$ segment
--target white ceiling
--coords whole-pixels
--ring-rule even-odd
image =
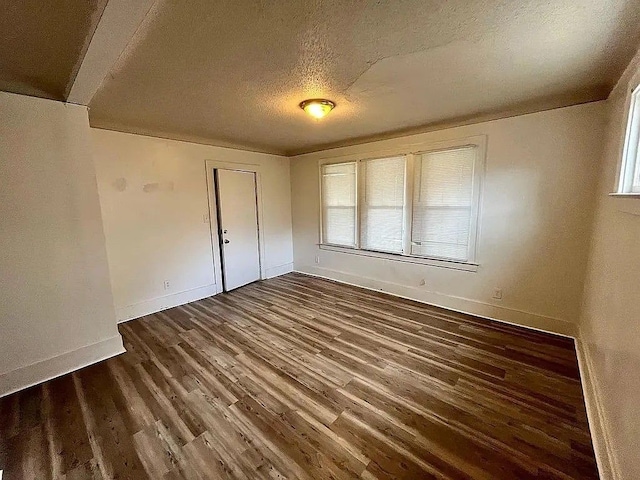
[[[37,0],[1,1],[0,18],[0,90],[27,95],[60,100],[65,100],[88,44],[104,10],[107,0],[93,0],[56,2]]]
[[[450,122],[458,122],[489,115],[500,116],[606,98],[640,41],[640,0],[505,0],[377,1],[343,0],[161,1],[108,75],[89,107],[93,126],[249,148],[276,153],[297,153]],[[296,105],[311,96],[328,98],[338,103],[335,111],[319,122],[307,117]]]

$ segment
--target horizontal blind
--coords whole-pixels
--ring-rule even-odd
[[[473,198],[473,175],[477,147],[471,146],[448,150],[429,152],[420,155],[416,164],[412,219],[411,254],[423,256],[464,261],[469,260],[469,251]]]
[[[356,207],[356,162],[347,163],[322,165],[322,239],[323,243],[346,246],[355,247]]]
[[[405,169],[405,156],[368,160],[362,162],[363,184],[363,202],[361,206],[360,247],[364,249],[384,252],[403,253],[403,224]]]

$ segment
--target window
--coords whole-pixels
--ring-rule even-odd
[[[378,159],[363,161],[361,165],[364,180],[362,189],[363,193],[362,210],[360,222],[360,247],[367,250],[396,253],[403,253],[403,232],[405,173],[405,157],[398,157]]]
[[[475,247],[484,139],[475,137],[476,142],[449,144],[444,148],[422,150],[418,152],[321,166],[322,226],[321,245],[342,246],[358,250],[460,263],[473,263],[475,259]]]
[[[618,188],[618,193],[625,194],[640,194],[640,150],[639,146],[640,138],[640,85],[632,93],[623,154],[620,178]]]
[[[322,216],[323,220],[322,231],[323,242],[328,244],[355,247],[356,243],[356,234],[355,230],[356,222],[356,163],[344,163],[343,164],[323,165],[322,170]]]
[[[473,173],[476,154],[476,147],[464,147],[464,148],[431,152],[420,155],[416,163],[414,179],[413,226],[411,238],[411,254],[422,256],[468,261],[473,207]]]

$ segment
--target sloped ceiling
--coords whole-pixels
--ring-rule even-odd
[[[83,56],[108,0],[85,0],[81,1],[67,0],[54,1],[36,0],[9,0],[1,2],[0,19],[0,90],[58,100],[65,100]]]
[[[158,0],[153,14],[144,22],[90,103],[90,118],[93,126],[288,154],[315,150],[331,145],[352,143],[394,132],[403,132],[489,116],[501,116],[605,98],[638,46],[640,38],[640,0],[520,0],[405,0],[401,1],[315,0],[295,1],[273,0]],[[41,61],[41,69],[17,71],[13,78],[34,78],[39,81],[25,84],[57,97],[68,82],[74,55],[64,48],[42,49],[41,37],[52,38],[74,26],[54,28],[46,24],[30,61]],[[318,96],[336,101],[337,109],[320,122],[309,118],[297,107],[300,100]],[[84,33],[93,10],[84,7],[84,13],[51,16],[51,23],[74,20]],[[82,35],[75,30],[75,41],[64,40],[77,53]],[[39,70],[51,72],[38,78]],[[41,3],[28,1],[34,9]],[[37,31],[36,22],[28,30]]]

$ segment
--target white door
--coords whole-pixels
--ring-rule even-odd
[[[219,224],[221,246],[223,279],[225,292],[260,279],[260,262],[259,253],[255,173],[249,172],[217,169]]]

